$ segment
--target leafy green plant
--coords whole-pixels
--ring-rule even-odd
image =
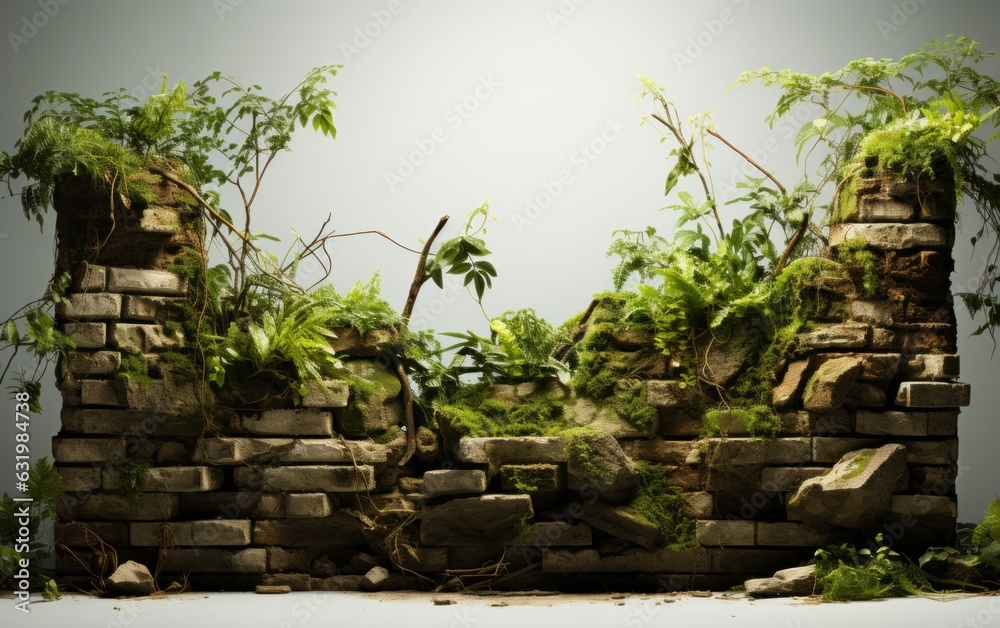
[[[936,561],[945,561],[952,557],[967,567],[992,569],[995,573],[1000,571],[1000,498],[989,503],[979,524],[964,530],[960,529],[958,537],[957,547],[930,547],[918,560],[921,567]]]
[[[29,508],[28,536],[25,541],[20,533],[23,527],[17,512],[24,507],[24,502],[17,502],[5,493],[0,501],[0,590],[12,590],[15,585],[15,575],[19,568],[19,560],[24,559],[30,560],[31,586],[37,590],[42,590],[45,599],[58,599],[59,593],[58,588],[50,576],[42,567],[42,563],[51,553],[51,540],[45,541],[42,537],[42,522],[56,519],[56,509],[62,493],[61,477],[45,457],[35,461],[28,473],[26,497],[31,498]]]
[[[880,533],[875,539],[879,546],[874,553],[868,549],[857,550],[853,545],[845,544],[817,550],[813,562],[817,569],[817,588],[825,601],[867,600],[888,597],[915,595],[935,591],[922,570],[883,544],[883,538]]]
[[[317,289],[317,297],[329,299],[332,312],[328,323],[334,327],[353,327],[363,335],[373,330],[399,330],[403,323],[401,316],[383,299],[381,291],[381,274],[377,272],[366,282],[358,281],[352,288],[342,295],[338,294],[331,286],[324,286]]]

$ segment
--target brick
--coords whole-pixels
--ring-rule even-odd
[[[246,464],[274,459],[279,453],[287,451],[294,441],[289,438],[282,439],[274,438],[242,438],[220,437],[218,438],[204,438],[197,441],[193,457],[194,461],[202,464],[217,465],[227,465]]]
[[[84,262],[81,266],[81,270],[73,285],[73,292],[101,292],[105,290],[107,279],[107,268],[103,266],[94,265]]]
[[[148,493],[199,492],[213,491],[221,487],[224,480],[224,472],[220,469],[200,466],[190,467],[153,467],[147,469],[143,481],[143,491]],[[105,469],[103,479],[105,490],[119,490],[123,488],[121,471],[117,469]]]
[[[696,492],[688,492],[683,494],[692,515],[698,519],[706,519],[714,516],[714,499],[712,494],[702,491]]]
[[[183,304],[188,303],[187,299],[170,297],[133,295],[124,296],[122,319],[126,320],[150,322],[163,322],[169,320],[174,320],[181,315]]]
[[[933,495],[949,495],[955,492],[957,473],[957,466],[910,466],[909,471],[909,477],[908,490]]]
[[[508,547],[527,547],[542,548],[551,547],[590,546],[593,542],[591,528],[585,524],[579,524],[573,525],[564,521],[544,521],[531,524],[528,531],[509,541],[503,543]]]
[[[701,441],[683,440],[668,440],[656,438],[647,440],[630,440],[621,442],[622,449],[630,457],[634,459],[673,465],[701,462]]]
[[[564,550],[543,550],[542,571],[547,574],[556,573],[703,573],[712,571],[712,554],[701,547],[696,549],[680,550],[663,549],[654,551],[634,550],[627,550],[621,554],[602,557],[597,550],[587,549],[578,551]]]
[[[96,545],[98,538],[113,547],[123,548],[129,545],[129,524],[122,522],[55,522],[54,527],[54,541],[56,546],[63,545],[70,547],[92,547]]]
[[[72,352],[68,355],[65,363],[66,367],[74,377],[83,378],[90,376],[109,376],[118,372],[121,360],[121,354],[115,351],[97,351],[95,352]]]
[[[75,514],[73,518],[103,520],[150,521],[157,521],[170,519],[177,515],[178,508],[178,499],[176,495],[160,493],[143,494],[136,500],[119,494],[99,493],[93,493],[79,500],[75,507]]]
[[[958,412],[927,412],[928,419],[927,436],[955,436],[957,433]]]
[[[420,515],[420,544],[427,546],[475,545],[505,541],[515,537],[521,532],[520,527],[524,521],[534,515],[531,499],[528,495],[487,495],[478,497],[454,499],[434,506],[424,505]]]
[[[500,467],[501,490],[508,491],[524,491],[529,493],[540,492],[554,492],[564,489],[566,484],[563,474],[559,465],[551,464],[534,464],[530,465],[506,465]]]
[[[903,376],[912,380],[939,380],[954,379],[960,377],[960,357],[956,354],[921,354],[910,357],[901,364],[900,372]]]
[[[137,353],[145,353],[182,350],[186,345],[183,334],[180,330],[172,333],[160,325],[128,323],[116,323],[111,325],[110,334],[110,345],[119,350]]]
[[[122,295],[105,293],[77,293],[69,295],[67,300],[60,302],[56,307],[56,312],[59,317],[73,321],[98,319],[109,320],[119,320],[122,307]]]
[[[464,470],[452,469],[450,470],[433,470],[425,472],[423,479],[423,492],[429,497],[435,497],[449,495],[468,495],[485,493],[487,486],[486,473],[481,470]]]
[[[235,469],[236,486],[277,491],[328,492],[351,492],[371,490],[375,488],[373,467],[367,465],[347,466],[302,465],[281,467],[263,468],[244,467]]]
[[[781,381],[773,390],[772,399],[775,408],[782,408],[791,406],[796,400],[805,381],[810,362],[809,360],[801,360],[790,363],[786,370]]]
[[[830,225],[829,245],[834,248],[850,239],[864,239],[871,248],[885,250],[900,250],[914,248],[950,248],[954,242],[954,231],[941,226],[927,223],[855,223]]]
[[[220,518],[233,519],[237,518],[276,519],[285,517],[285,495],[278,493],[266,493],[246,491],[242,492],[222,492],[214,491],[206,493],[183,493],[179,495],[179,508],[182,515],[188,518]]]
[[[302,400],[302,406],[309,408],[339,408],[347,406],[350,393],[348,383],[343,380],[325,380],[321,382],[308,382],[307,391]]]
[[[850,303],[850,311],[852,319],[859,322],[883,326],[887,326],[891,325],[895,322],[902,319],[902,306],[896,302],[855,300]]]
[[[331,412],[312,409],[297,409],[295,410],[267,410],[258,415],[244,416],[241,420],[241,429],[248,434],[275,435],[333,436],[333,418]]]
[[[97,349],[105,347],[107,340],[106,323],[84,322],[79,323],[65,323],[63,331],[74,344],[77,349]]]
[[[55,461],[63,464],[120,461],[125,459],[126,449],[125,442],[119,438],[69,438],[53,437],[52,442],[53,457]]]
[[[166,207],[150,206],[143,210],[139,226],[140,230],[148,233],[163,234],[175,234],[181,232],[181,216],[178,210]]]
[[[134,522],[130,524],[130,540],[132,546],[149,546],[158,547],[164,544],[164,536],[169,546],[245,546],[250,544],[251,536],[251,522],[247,520],[227,520],[215,519],[211,520],[166,523],[160,522]]]
[[[124,383],[118,380],[88,380],[80,380],[81,392],[81,402],[86,405],[90,405],[124,407],[128,405]]]
[[[897,411],[879,412],[858,411],[856,419],[856,429],[859,434],[903,436],[926,436],[928,427],[927,412],[901,412]]]
[[[328,439],[295,439],[288,450],[279,455],[282,462],[299,463],[349,463],[356,462],[362,464],[378,464],[387,462],[387,446],[369,441],[344,441]]]
[[[205,420],[199,415],[169,415],[123,409],[68,408],[64,405],[61,415],[63,431],[89,435],[120,434],[143,436],[199,436],[205,431]]]
[[[496,465],[505,464],[566,462],[566,440],[560,437],[488,437],[476,438],[464,437],[459,440],[456,457],[459,462],[478,464],[492,463]]]
[[[932,495],[893,495],[889,510],[889,517],[899,517],[907,515],[918,518],[934,518],[953,519],[957,517],[957,507],[955,502],[951,497]]]
[[[799,463],[810,460],[810,438],[800,437],[780,438],[767,441],[745,438],[709,439],[710,445],[709,459],[712,464],[739,465],[774,465]]]
[[[917,210],[913,202],[905,202],[893,199],[868,196],[861,196],[858,200],[856,213],[850,216],[850,222],[869,223],[893,222],[897,223],[912,221],[916,216]]]
[[[799,335],[797,341],[800,352],[829,349],[863,349],[867,347],[871,338],[871,328],[867,325],[855,323],[844,323],[842,324],[828,325],[814,331]]]
[[[108,291],[132,294],[141,294],[175,296],[181,296],[187,293],[186,282],[179,276],[167,271],[114,268],[109,268],[108,281]]]
[[[953,439],[941,441],[901,441],[907,448],[906,463],[914,465],[951,465],[956,463],[958,459],[958,439]]]
[[[912,382],[902,382],[895,400],[896,404],[904,407],[937,408],[962,407],[970,405],[970,385],[966,383],[958,383],[914,381]]]
[[[679,380],[651,380],[646,383],[647,391],[647,403],[652,406],[664,409],[685,408],[692,404],[694,397],[694,390]]]
[[[831,533],[818,531],[809,525],[796,522],[757,522],[757,531],[756,544],[760,546],[771,546],[804,547],[813,548],[822,547],[834,541],[834,537]]]
[[[62,489],[67,492],[89,492],[101,489],[101,467],[96,465],[89,467],[57,467],[57,471],[61,478],[62,482]]]
[[[319,519],[284,520],[262,520],[254,522],[252,537],[254,545],[275,545],[291,547],[321,547],[333,545],[347,546],[365,544],[365,538],[359,520],[347,511],[342,510],[337,512],[332,516]]]
[[[834,464],[845,454],[854,450],[880,446],[885,443],[879,439],[869,438],[831,437],[813,437],[812,461],[818,463]]]
[[[264,574],[267,567],[266,563],[267,557],[265,548],[250,548],[237,551],[221,549],[176,549],[167,553],[161,567],[162,571],[166,573],[178,573],[183,572],[204,573]]]
[[[755,541],[755,522],[743,520],[704,520],[696,522],[696,538],[698,543],[703,546],[753,546]]]
[[[301,519],[318,518],[330,516],[333,512],[328,496],[324,493],[290,493],[285,496],[287,518]]]
[[[787,492],[796,490],[805,480],[822,475],[828,471],[827,467],[773,467],[763,469],[761,477],[761,488],[766,491],[775,492]]]

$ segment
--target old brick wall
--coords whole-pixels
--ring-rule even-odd
[[[196,587],[243,589],[259,584],[288,584],[295,589],[428,588],[461,575],[460,586],[488,580],[496,587],[576,587],[599,582],[608,587],[717,588],[801,562],[818,546],[838,540],[866,544],[879,532],[902,547],[944,543],[955,531],[958,408],[969,403],[969,386],[956,382],[959,374],[949,276],[954,232],[954,199],[920,192],[915,185],[870,181],[860,184],[856,213],[831,229],[831,248],[862,237],[881,263],[881,288],[874,298],[841,304],[846,316],[832,317],[799,338],[793,353],[781,366],[773,400],[782,422],[777,438],[754,440],[736,426],[724,437],[707,437],[689,410],[693,397],[664,371],[643,383],[658,420],[643,429],[599,416],[589,423],[608,436],[608,456],[669,466],[671,485],[681,489],[695,523],[697,548],[665,549],[660,529],[619,505],[611,488],[580,480],[561,437],[463,438],[441,455],[436,435],[422,428],[417,459],[399,467],[406,445],[399,389],[392,389],[361,415],[349,409],[350,390],[343,380],[314,387],[299,406],[251,410],[221,406],[189,366],[192,349],[177,323],[198,296],[171,265],[203,245],[203,225],[194,204],[169,183],[159,181],[156,204],[130,208],[77,181],[57,199],[60,268],[74,274],[73,292],[57,316],[78,348],[59,366],[64,413],[52,450],[66,490],[56,530],[59,575],[69,583],[84,584],[108,573],[109,545],[120,563],[132,558],[160,571],[165,582],[187,574]],[[906,472],[897,480],[884,516],[859,530],[818,525],[789,502],[804,480],[823,475],[847,453],[890,443],[904,445]],[[339,350],[355,375],[375,381],[393,374],[375,338],[351,338],[345,329]],[[148,367],[149,382],[123,374],[123,365],[139,355]]]

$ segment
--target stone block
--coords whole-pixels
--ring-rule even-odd
[[[632,459],[672,465],[678,465],[701,460],[700,451],[700,442],[689,440],[670,440],[656,438],[647,440],[628,440],[621,443],[623,451]]]
[[[942,408],[961,407],[970,405],[970,385],[966,383],[958,383],[919,381],[901,382],[895,401],[897,405],[905,407],[930,408]]]
[[[186,299],[174,297],[127,295],[124,298],[122,319],[127,320],[149,322],[164,322],[170,320],[178,320],[183,314],[183,305],[190,302]]]
[[[953,519],[957,517],[957,506],[953,498],[947,496],[931,495],[893,495],[889,509],[888,516],[894,518],[908,516],[919,519]]]
[[[118,494],[94,493],[81,498],[75,505],[69,505],[76,512],[72,518],[102,520],[146,521],[160,521],[173,518],[178,513],[178,499],[176,495],[160,493],[141,494],[137,500]]]
[[[809,359],[791,362],[787,368],[780,383],[774,389],[772,395],[773,404],[775,408],[782,408],[789,407],[794,404],[805,382],[810,363]]]
[[[290,447],[280,455],[280,461],[291,463],[341,463],[348,464],[355,462],[362,464],[378,464],[387,462],[388,446],[369,441],[346,441],[327,439],[303,439],[295,439]]]
[[[106,324],[94,322],[82,322],[78,323],[65,323],[63,331],[74,344],[77,349],[99,349],[105,347],[107,340]]]
[[[317,554],[317,550],[307,549],[293,549],[278,547],[267,547],[268,561],[268,569],[269,573],[280,572],[309,572],[313,570],[313,565]],[[335,567],[331,571],[335,571]]]
[[[423,492],[430,498],[449,495],[468,495],[485,493],[487,486],[487,480],[485,472],[478,470],[465,470],[452,469],[448,470],[435,470],[427,471],[423,477]]]
[[[702,491],[695,492],[687,492],[683,494],[692,515],[697,519],[707,519],[714,516],[715,506],[712,494]]]
[[[201,466],[185,467],[153,467],[146,469],[141,490],[148,493],[178,493],[214,491],[222,486],[224,479],[224,474],[221,469]],[[103,480],[105,490],[120,490],[124,488],[123,477],[121,471],[115,468],[104,469]]]
[[[797,522],[762,522],[757,522],[757,530],[756,545],[763,546],[806,547],[811,548],[823,547],[834,541],[834,535],[828,532],[818,530],[814,527]]]
[[[81,409],[64,407],[61,414],[63,431],[90,435],[119,434],[141,436],[199,436],[205,429],[205,421],[201,416],[160,414],[123,409],[105,409],[89,408]]]
[[[266,468],[244,467],[235,469],[235,482],[238,487],[259,490],[317,492],[347,492],[368,491],[375,488],[373,467],[366,465],[348,466],[302,465],[296,466],[270,467]]]
[[[955,354],[919,354],[910,357],[901,364],[900,370],[902,375],[908,379],[915,380],[945,380],[958,378],[960,374],[960,357]]]
[[[903,314],[901,305],[895,302],[879,301],[856,300],[851,302],[850,306],[851,318],[858,322],[882,326],[889,326],[902,319]]]
[[[256,594],[281,594],[290,593],[293,591],[303,592],[312,590],[312,582],[313,578],[307,573],[282,573],[280,574],[266,574],[260,578],[261,584],[256,586],[254,590]]]
[[[709,459],[713,465],[776,465],[801,463],[810,460],[811,439],[804,437],[793,437],[791,438],[779,438],[767,441],[748,438],[709,439],[710,445]]]
[[[128,405],[125,384],[119,380],[95,380],[87,379],[80,381],[81,391],[81,402],[86,405],[123,407]]]
[[[161,234],[167,235],[180,233],[181,229],[181,219],[180,212],[174,208],[155,206],[150,206],[143,210],[142,213],[139,226],[140,230],[148,233]]]
[[[696,538],[698,543],[703,546],[713,547],[718,546],[753,546],[755,542],[755,522],[744,520],[698,520],[696,524]]]
[[[64,464],[121,461],[125,459],[126,451],[125,441],[120,438],[71,438],[53,437],[52,442],[53,457],[56,462]]]
[[[425,506],[421,511],[420,534],[421,544],[429,546],[456,545],[473,545],[506,541],[521,534],[524,523],[534,515],[531,499],[528,495],[485,495],[480,497],[455,499],[438,505]]]
[[[333,436],[333,418],[331,412],[313,409],[293,409],[291,410],[265,410],[259,415],[251,415],[242,417],[240,424],[243,431],[250,434],[273,435]]]
[[[872,438],[834,437],[813,437],[812,458],[813,462],[824,464],[834,464],[847,453],[859,449],[878,446],[883,444],[883,440]]]
[[[132,546],[146,546],[159,547],[165,543],[170,546],[194,546],[198,547],[215,546],[245,546],[250,544],[251,522],[247,520],[227,520],[216,519],[210,520],[179,522],[134,522],[130,524],[130,541]]]
[[[195,462],[211,465],[236,465],[265,462],[276,459],[281,455],[289,451],[294,441],[289,438],[255,438],[220,437],[216,438],[204,438],[197,441],[193,457]]]
[[[791,568],[778,571],[773,577],[753,579],[747,580],[744,584],[747,595],[753,598],[776,596],[786,597],[793,596],[808,596],[815,593],[816,577],[816,565]]]
[[[870,342],[872,331],[870,326],[857,323],[844,323],[822,326],[817,330],[799,335],[797,339],[798,348],[800,353],[809,351],[835,349],[844,350],[857,350],[866,348]]]
[[[73,284],[73,292],[102,292],[105,290],[107,281],[107,268],[99,265],[94,265],[84,262]]]
[[[953,439],[938,441],[900,441],[907,449],[906,463],[913,465],[954,465],[958,459],[958,439]]]
[[[109,268],[108,281],[108,291],[129,294],[139,294],[173,296],[182,296],[186,294],[187,290],[186,280],[173,273],[166,271],[117,268]]]
[[[663,409],[685,408],[691,406],[694,400],[694,389],[679,380],[651,380],[646,383],[647,391],[647,403],[652,406]]]
[[[328,517],[316,519],[278,520],[262,520],[254,522],[252,539],[255,545],[267,545],[312,548],[335,546],[363,545],[365,541],[361,523],[356,516],[349,511],[341,510]]]
[[[334,513],[328,497],[325,493],[290,493],[285,496],[286,506],[286,517],[296,519],[313,519],[331,516]]]
[[[907,490],[929,495],[949,495],[955,493],[955,489],[958,470],[957,466],[909,466],[909,482]]]
[[[660,410],[660,433],[669,439],[699,437],[703,427],[700,418],[683,411],[677,410]]]
[[[858,200],[856,213],[850,217],[850,222],[869,223],[905,223],[913,220],[917,214],[917,209],[914,203],[880,196],[861,196]]]
[[[534,464],[532,465],[506,465],[500,467],[501,489],[505,491],[514,491],[531,493],[538,492],[552,492],[562,490],[566,485],[559,465],[549,464]]]
[[[122,298],[120,294],[100,293],[76,293],[68,295],[67,299],[59,303],[56,307],[57,316],[72,321],[101,319],[102,320],[118,320],[121,314],[122,306]]]
[[[302,400],[302,405],[307,408],[339,408],[347,406],[350,393],[348,383],[343,380],[326,380],[318,382],[312,381],[307,383],[307,391]]]
[[[221,549],[182,549],[174,549],[166,555],[161,567],[162,571],[166,573],[180,573],[185,572],[202,573],[264,574],[266,570],[266,550],[262,548],[250,548],[236,551]]]
[[[67,355],[65,366],[74,377],[79,378],[98,376],[109,376],[117,373],[121,362],[121,354],[115,351],[98,351],[94,352],[72,352]]]
[[[68,467],[62,466],[55,468],[61,478],[63,491],[68,492],[89,492],[99,490],[102,482],[101,465],[95,464],[94,466],[84,467]]]
[[[926,223],[847,223],[831,225],[829,243],[834,249],[845,241],[853,239],[864,239],[871,248],[885,250],[899,250],[915,248],[950,248],[954,243],[954,230],[938,225]]]
[[[206,493],[183,493],[179,495],[179,513],[186,518],[214,518],[237,519],[243,518],[262,519],[277,519],[285,517],[285,495],[278,493],[265,493],[252,491],[232,492],[222,492],[215,491]]]
[[[512,540],[504,542],[507,547],[526,547],[541,548],[550,547],[589,546],[593,543],[591,528],[585,524],[571,524],[564,521],[544,521],[531,524],[528,530]]]
[[[926,436],[928,427],[928,412],[906,412],[894,411],[880,412],[858,411],[856,419],[856,429],[859,434],[874,435],[907,436]]]
[[[631,513],[626,508],[614,506],[600,502],[590,502],[581,504],[580,519],[592,527],[623,540],[650,549],[661,546],[664,541],[662,532],[658,526],[647,520]]]
[[[761,477],[761,488],[766,491],[775,492],[787,492],[796,490],[805,480],[825,474],[829,469],[825,467],[772,467],[763,469]]]
[[[70,547],[84,547],[88,548],[97,545],[97,538],[114,547],[123,548],[129,544],[129,523],[123,522],[77,522],[55,522],[54,527],[54,542],[55,546],[64,545]]]
[[[958,412],[927,412],[927,436],[955,436],[957,433]]]
[[[456,457],[459,462],[473,464],[488,464],[491,476],[499,472],[499,466],[503,464],[558,463],[567,461],[566,440],[561,437],[488,437],[476,438],[464,437],[459,440]]]
[[[146,353],[182,350],[186,345],[183,333],[179,330],[170,333],[162,325],[131,323],[113,323],[110,329],[110,342],[111,346],[122,351],[137,353]]]
[[[713,571],[711,552],[702,548],[684,550],[661,549],[656,551],[628,550],[620,554],[602,557],[597,550],[587,549],[578,551],[549,549],[543,551],[542,570],[545,574],[568,573],[704,573]]]

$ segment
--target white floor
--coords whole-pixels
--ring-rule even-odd
[[[632,628],[659,626],[713,628],[717,626],[787,628],[861,628],[867,626],[897,626],[909,628],[943,628],[1000,626],[1000,596],[952,596],[945,598],[914,598],[840,604],[820,604],[810,600],[793,599],[752,601],[715,596],[711,598],[656,595],[614,596],[605,594],[543,597],[475,597],[467,595],[319,593],[260,595],[246,593],[181,594],[159,599],[99,599],[70,594],[55,602],[32,601],[29,615],[14,610],[15,600],[8,595],[0,597],[0,626],[7,628],[22,626],[85,628],[95,627],[194,628],[213,626],[265,626],[270,628],[341,627],[352,621],[360,628],[402,627],[481,628],[499,627],[510,628],[574,628],[622,626]],[[434,601],[453,600],[454,604],[437,606]]]

